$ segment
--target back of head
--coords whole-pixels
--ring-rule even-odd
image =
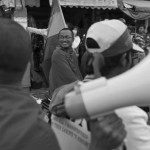
[[[107,20],[95,23],[89,28],[86,37],[86,46],[88,51],[92,53],[96,52],[100,53],[104,56],[105,60],[104,66],[100,66],[101,71],[102,75],[109,77],[108,76],[108,75],[112,77],[113,76],[122,73],[126,68],[126,66],[119,67],[119,69],[118,70],[118,66],[120,66],[120,62],[122,64],[121,58],[123,58],[127,60],[126,62],[128,62],[129,53],[130,53],[133,46],[133,44],[127,27],[123,22],[113,19],[115,20]],[[121,57],[125,54],[126,57]],[[113,71],[113,75],[112,74]]]
[[[30,58],[31,52],[31,43],[30,38],[28,34],[21,25],[9,19],[7,19],[1,18],[0,21],[0,79],[1,77],[0,82],[6,83],[21,82],[22,78],[28,62]]]

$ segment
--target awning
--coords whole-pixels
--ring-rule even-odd
[[[40,7],[40,0],[25,0],[25,4],[26,6],[35,7]]]
[[[126,14],[132,18],[136,20],[142,20],[149,19],[150,17],[150,1],[142,0],[118,0],[118,5],[119,9],[123,11]]]
[[[123,3],[126,4],[130,5],[130,6],[135,8],[135,11],[147,13],[150,13],[150,1],[148,0],[123,0]]]
[[[100,8],[105,9],[114,9],[118,8],[117,0],[59,0],[61,6],[65,7],[69,6],[67,7],[74,7],[79,8],[77,7],[83,8],[87,8],[87,9],[89,8],[96,9],[94,8],[98,9],[102,9]],[[49,0],[50,6],[52,5],[52,0]]]
[[[28,6],[33,7],[33,6],[38,7],[40,7],[40,0],[0,0],[0,6],[3,5],[5,5],[7,8],[12,7],[18,7],[16,8],[20,7],[21,8],[24,4],[24,6]]]

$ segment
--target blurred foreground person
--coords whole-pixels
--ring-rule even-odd
[[[0,149],[3,150],[59,150],[59,146],[55,136],[50,126],[40,119],[41,111],[39,105],[30,97],[30,93],[25,93],[22,89],[21,81],[25,71],[31,55],[31,42],[28,33],[17,23],[11,20],[3,19],[1,17],[0,22],[0,81],[0,106],[1,110],[0,121]]]

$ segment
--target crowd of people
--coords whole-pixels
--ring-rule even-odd
[[[121,20],[105,20],[99,22],[93,23],[89,28],[84,39],[84,54],[80,52],[80,44],[82,40],[77,34],[77,28],[64,28],[58,32],[58,44],[52,55],[50,72],[49,77],[49,97],[51,101],[49,106],[49,110],[51,114],[61,118],[65,118],[74,122],[74,118],[71,118],[66,112],[64,103],[65,95],[74,89],[74,86],[81,82],[89,82],[98,78],[104,77],[109,79],[121,74],[132,68],[140,62],[149,52],[146,48],[149,46],[149,36],[139,27],[139,33],[135,34],[132,41],[127,25]],[[23,92],[22,84],[22,80],[28,67],[32,53],[32,46],[30,37],[27,31],[17,23],[9,19],[0,18],[0,68],[0,106],[1,110],[0,121],[0,149],[7,150],[55,150],[61,149],[59,142],[52,128],[50,123],[45,122],[41,116],[43,111],[41,107],[31,95],[30,91]],[[91,140],[89,150],[149,150],[150,146],[150,127],[147,122],[148,118],[149,106],[144,107],[132,106],[116,109],[113,112],[103,115],[96,119],[91,119],[85,120],[89,131],[91,135]],[[134,42],[145,50],[142,52],[134,48]],[[44,36],[47,35],[47,28],[42,31]],[[36,30],[28,27],[28,31],[33,32]],[[141,53],[145,55],[141,58]],[[67,141],[65,144],[69,144]]]

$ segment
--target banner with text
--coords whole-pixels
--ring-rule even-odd
[[[88,150],[89,148],[90,143],[91,139],[91,135],[89,131],[87,129],[85,120],[80,120],[73,122],[67,119],[62,118],[52,115],[52,127],[55,133],[61,148],[61,150]]]

